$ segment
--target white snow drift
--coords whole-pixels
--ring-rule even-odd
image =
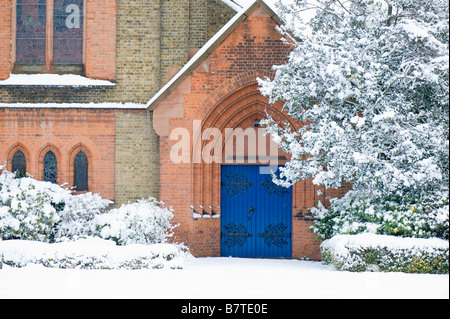
[[[173,269],[179,269],[183,267],[185,258],[188,253],[178,246],[169,244],[155,244],[151,245],[135,244],[124,246],[117,246],[113,241],[96,238],[88,238],[72,242],[59,243],[51,244],[34,241],[20,240],[14,240],[0,241],[0,269],[5,265],[17,267],[24,267],[30,264],[38,264],[52,268],[77,269],[139,269],[143,268],[152,269],[168,268]]]

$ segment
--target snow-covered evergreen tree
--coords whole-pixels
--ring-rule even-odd
[[[430,204],[436,197],[446,208],[448,224],[449,142],[449,52],[449,5],[447,0],[297,0],[290,6],[279,6],[286,24],[279,30],[294,45],[287,64],[276,67],[276,77],[272,80],[260,80],[261,92],[273,102],[280,100],[285,103],[285,111],[303,125],[297,130],[269,119],[267,125],[276,142],[293,156],[283,171],[281,184],[287,185],[312,177],[314,182],[328,188],[340,187],[343,182],[352,182],[354,191],[364,195],[366,203],[393,201],[403,207],[417,207],[423,202]],[[311,9],[315,11],[314,17],[306,23],[303,19]],[[324,219],[329,211],[324,208],[316,212]],[[318,227],[319,234],[331,236]],[[346,198],[334,204],[341,207]]]

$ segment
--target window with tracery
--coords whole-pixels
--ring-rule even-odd
[[[84,15],[84,0],[16,0],[15,68],[17,72],[34,73],[45,72],[68,73],[81,73],[83,61]],[[49,16],[49,11],[52,10],[54,13]]]
[[[46,181],[57,184],[57,159],[55,155],[52,151],[50,151],[45,154],[43,165],[44,165],[43,170],[43,180]]]
[[[25,64],[45,64],[46,38],[46,0],[17,0],[16,21],[16,63]]]
[[[54,0],[53,33],[53,64],[82,64],[83,60],[82,54],[83,50],[83,0]]]

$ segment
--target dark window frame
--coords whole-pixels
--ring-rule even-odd
[[[79,150],[76,154],[74,158],[73,167],[73,185],[76,191],[87,191],[89,188],[89,159],[87,155],[83,150]]]
[[[27,164],[26,157],[23,151],[19,149],[14,154],[12,158],[12,167],[11,171],[16,174],[16,178],[26,177],[26,168]]]
[[[43,160],[43,181],[50,182],[56,184],[57,182],[58,173],[57,158],[54,152],[50,150],[50,151],[46,152],[46,153]]]
[[[55,8],[55,3],[63,1],[66,6],[66,11],[71,0],[36,0],[40,4],[45,3],[45,15],[39,15],[41,21],[43,16],[45,20],[45,43],[40,43],[45,47],[43,60],[36,63],[23,62],[18,59],[18,36],[19,29],[23,29],[23,25],[18,23],[18,20],[21,19],[21,12],[18,12],[18,6],[23,0],[13,0],[13,39],[12,43],[13,49],[13,67],[11,72],[15,74],[40,74],[44,73],[57,74],[70,74],[85,75],[86,33],[86,0],[73,0],[75,3],[81,1],[80,16],[80,34],[77,39],[81,44],[81,49],[76,55],[78,56],[76,63],[70,63],[62,58],[59,62],[54,60],[59,56],[66,54],[67,58],[67,52],[65,53],[60,50],[55,54],[55,49],[57,41],[64,41],[55,29],[56,27],[55,22],[61,14]],[[69,10],[69,12],[64,12],[66,18],[74,12]],[[27,25],[31,26],[31,31],[33,24],[27,21]],[[65,47],[59,45],[60,49]],[[51,11],[51,15],[47,14]],[[35,21],[35,19],[27,19]],[[42,26],[41,22],[38,26]],[[20,23],[23,23],[23,18]],[[27,53],[20,53],[22,55]]]

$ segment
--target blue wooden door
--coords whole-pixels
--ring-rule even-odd
[[[278,186],[272,182],[271,175],[260,174],[260,165],[223,165],[221,171],[221,256],[279,258],[291,258],[292,242],[291,236],[292,228],[292,189]]]

